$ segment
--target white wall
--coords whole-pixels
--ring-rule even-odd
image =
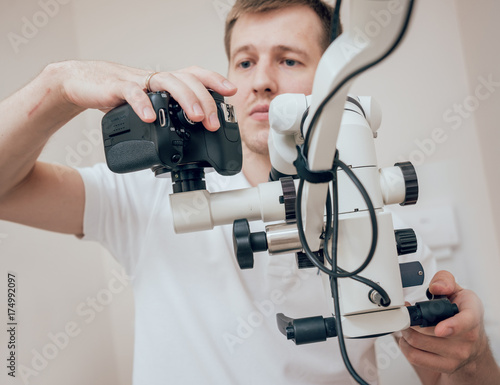
[[[495,108],[500,100],[500,92],[494,92],[455,130],[443,118],[443,112],[473,95],[479,76],[491,76],[500,82],[500,59],[495,40],[500,31],[494,15],[499,15],[499,3],[494,0],[482,0],[474,2],[443,0],[419,0],[413,24],[403,46],[384,63],[364,75],[355,84],[354,93],[375,96],[383,107],[384,119],[377,143],[381,167],[409,157],[419,161],[418,170],[421,182],[421,203],[413,209],[403,208],[399,211],[411,221],[423,221],[417,211],[448,205],[456,215],[459,242],[453,249],[453,257],[440,261],[441,265],[453,271],[462,284],[476,291],[485,303],[487,324],[494,348],[500,352],[499,320],[500,313],[494,284],[499,267],[500,206],[494,194],[498,190],[499,134],[494,128],[497,120]],[[136,1],[59,0],[63,4],[49,16],[45,25],[39,1],[0,0],[0,59],[1,79],[0,98],[4,98],[34,77],[47,63],[70,58],[109,60],[153,70],[169,70],[195,64],[225,73],[226,65],[222,41],[223,15],[232,0]],[[16,271],[19,283],[19,363],[30,367],[34,349],[40,352],[51,343],[49,333],[61,333],[69,322],[75,322],[81,331],[32,379],[34,384],[130,384],[133,335],[133,301],[129,284],[111,299],[109,304],[89,323],[75,311],[91,297],[105,298],[105,290],[120,270],[110,256],[97,245],[77,241],[74,237],[54,234],[0,221],[0,287],[6,288],[6,271]],[[78,117],[54,137],[43,155],[44,159],[72,165],[85,166],[103,159],[102,147],[89,141],[87,135],[99,129],[100,112],[88,112]],[[8,39],[9,32],[20,34],[24,16],[30,20],[37,15],[41,26],[16,53]],[[427,143],[436,128],[442,128],[447,138],[419,158],[419,144]],[[5,310],[5,294],[0,294],[0,308]],[[6,333],[0,335],[0,345],[5,347]],[[7,376],[3,365],[0,370],[1,382]],[[391,375],[393,381],[401,384],[401,377]],[[23,383],[20,377],[11,383]]]

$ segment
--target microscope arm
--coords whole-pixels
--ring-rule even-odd
[[[309,168],[314,171],[327,170],[332,168],[338,136],[348,91],[352,83],[354,76],[350,77],[369,64],[378,60],[388,52],[398,39],[407,16],[410,4],[407,0],[403,2],[402,11],[396,15],[392,14],[386,26],[379,28],[371,39],[360,40],[359,31],[364,31],[373,21],[373,14],[387,10],[390,0],[351,0],[349,28],[330,45],[319,62],[314,81],[310,110],[304,125],[304,137],[312,129],[310,143],[305,143]],[[312,250],[317,250],[320,246],[319,236],[322,232],[324,220],[324,205],[328,184],[313,184],[306,182],[304,187],[303,198],[304,202],[302,212],[306,238]],[[338,91],[323,107],[322,104],[334,90]],[[315,122],[311,121],[316,112],[321,112]]]

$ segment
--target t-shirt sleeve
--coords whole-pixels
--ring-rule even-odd
[[[92,167],[78,169],[84,182],[85,190],[85,204],[83,228],[84,232],[83,239],[98,242],[104,246],[130,274],[139,256],[141,248],[141,241],[154,212],[151,202],[155,199],[150,195],[155,193],[154,189],[149,187],[150,180],[154,180],[150,172],[146,175],[142,172],[126,174],[116,174],[110,171],[105,164],[98,164]]]

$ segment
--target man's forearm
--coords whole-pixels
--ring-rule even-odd
[[[62,91],[63,65],[58,64],[48,66],[41,74],[26,86],[0,103],[0,117],[2,122],[0,130],[0,198],[8,193],[25,179],[34,165],[45,144],[52,134],[83,110],[73,105],[66,100]]]

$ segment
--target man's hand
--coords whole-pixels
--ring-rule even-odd
[[[424,384],[500,384],[500,371],[493,358],[489,347],[483,324],[483,316],[484,310],[481,301],[474,292],[462,288],[456,283],[452,274],[445,271],[439,271],[433,278],[429,287],[430,292],[435,295],[445,295],[459,307],[459,313],[431,328],[414,327],[403,331],[399,344],[402,351],[416,370]]]
[[[105,112],[124,103],[128,102],[141,119],[146,122],[152,122],[157,118],[145,91],[146,81],[150,71],[132,68],[109,62],[87,62],[69,61],[49,65],[44,72],[50,77],[58,80],[59,89],[63,98],[73,106],[77,106],[83,110],[88,108],[99,109]],[[202,121],[206,128],[213,131],[219,128],[219,124],[215,103],[206,88],[209,88],[224,96],[232,96],[236,91],[236,87],[220,74],[198,67],[190,67],[177,71],[156,73],[150,80],[150,86],[152,91],[168,91],[181,105],[190,119],[197,122]]]
[[[0,103],[0,114],[2,121],[0,128],[0,215],[1,219],[54,231],[79,235],[83,234],[83,217],[85,200],[84,185],[79,173],[66,166],[55,166],[36,161],[45,144],[57,130],[84,110],[89,108],[107,111],[124,103],[128,102],[143,121],[152,122],[157,118],[145,90],[150,71],[132,68],[109,62],[91,62],[67,61],[49,65],[30,83]],[[207,129],[214,131],[219,127],[216,105],[206,88],[210,88],[224,96],[231,96],[237,89],[220,74],[197,67],[191,67],[183,70],[155,74],[148,83],[152,91],[167,91],[177,100],[192,121],[202,122]]]

